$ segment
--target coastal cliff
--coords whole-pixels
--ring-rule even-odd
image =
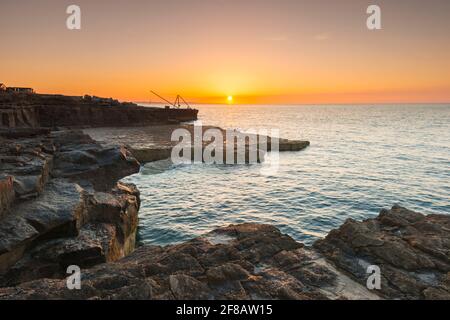
[[[161,108],[151,107],[145,107],[132,103],[123,103],[110,98],[86,97],[76,97],[60,95],[31,94],[0,92],[0,129],[48,127],[100,127],[111,126],[115,127],[126,126],[130,127],[154,124],[181,123],[179,122],[197,120],[198,110],[194,109]]]

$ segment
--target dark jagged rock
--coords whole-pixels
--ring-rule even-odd
[[[144,246],[119,261],[99,265],[82,271],[82,290],[68,290],[64,279],[44,279],[28,282],[15,287],[0,288],[0,299],[303,299],[377,299],[384,298],[423,299],[449,299],[450,274],[448,264],[449,254],[449,230],[450,216],[425,216],[396,206],[391,211],[384,210],[378,218],[360,222],[350,220],[339,229],[331,232],[327,238],[319,241],[312,247],[306,247],[271,226],[254,224],[234,225],[216,230],[204,236],[181,244],[164,247]],[[378,264],[382,273],[382,289],[372,291],[366,288],[366,267],[370,264]]]
[[[9,93],[9,94],[0,92],[0,128],[20,128],[22,127],[35,128],[39,126],[39,118],[37,109],[35,107],[28,105],[20,105],[20,97],[18,100],[18,95]]]
[[[110,194],[97,192],[90,194],[77,185],[63,180],[52,180],[47,187],[43,195],[34,201],[29,201],[15,207],[13,212],[0,222],[0,234],[3,238],[0,242],[0,265],[4,274],[0,279],[0,284],[15,284],[44,277],[61,277],[69,265],[74,264],[85,267],[105,262],[115,261],[134,251],[137,230],[139,202],[135,187],[130,185],[119,184]]]
[[[9,139],[13,139],[28,138],[35,137],[41,135],[48,134],[52,131],[48,128],[30,127],[18,128],[16,127],[12,129],[1,128],[1,125],[0,128],[0,137],[3,137]]]
[[[0,218],[8,211],[15,198],[14,187],[13,183],[14,181],[12,176],[5,174],[0,174]]]
[[[56,178],[66,178],[75,181],[87,181],[92,184],[96,190],[108,190],[114,186],[117,181],[126,176],[139,172],[140,165],[127,149],[123,147],[113,147],[105,148],[92,141],[80,144],[68,147],[66,146],[59,151],[55,155],[54,167],[51,175]]]
[[[85,210],[80,191],[76,185],[62,181],[52,181],[49,185],[45,193],[37,200],[23,202],[11,209],[11,213],[7,214],[0,222],[0,273],[5,271],[21,258],[26,248],[35,240],[39,237],[45,237],[49,238],[64,235],[72,236],[77,234],[80,226],[84,210]]]
[[[83,182],[88,182],[93,185],[96,190],[110,190],[119,179],[139,171],[140,165],[127,149],[123,147],[103,147],[81,131],[59,131],[44,135],[16,140],[6,139],[0,148],[0,176],[6,189],[6,176],[12,177],[16,196],[20,201],[35,197],[42,193],[44,187],[49,178],[65,178],[78,183]],[[2,207],[6,206],[9,197],[5,194],[2,198]]]
[[[104,148],[80,131],[63,131],[13,140],[5,139],[0,149],[0,285],[11,285],[44,277],[61,277],[64,273],[67,265],[76,261],[81,265],[88,266],[120,259],[134,250],[138,223],[139,193],[135,186],[116,182],[121,178],[139,171],[140,165],[125,148],[115,147]]]
[[[288,236],[282,234],[276,228],[264,225],[244,224],[219,229],[200,238],[189,241],[183,244],[165,247],[146,246],[139,248],[132,254],[114,263],[105,264],[83,271],[82,289],[78,291],[71,291],[65,288],[65,280],[42,280],[23,284],[14,288],[0,288],[0,298],[27,299],[148,299],[324,299],[336,297],[337,294],[350,297],[353,292],[370,297],[371,293],[344,276],[326,268],[319,258]],[[343,278],[347,279],[346,286],[339,285]],[[317,284],[324,284],[323,289]],[[124,291],[129,293],[124,297]]]
[[[359,222],[348,220],[342,227],[329,233],[326,238],[317,242],[314,247],[320,251],[338,267],[353,275],[359,282],[364,283],[367,277],[364,273],[364,266],[371,265],[377,265],[381,268],[382,280],[380,295],[389,298],[424,299],[432,297],[450,299],[450,286],[448,282],[450,271],[450,216],[430,215],[426,216],[395,205],[391,210],[383,210],[378,218]]]

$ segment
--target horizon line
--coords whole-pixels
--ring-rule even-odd
[[[350,102],[342,103],[230,103],[213,103],[201,102],[197,103],[187,101],[191,105],[213,105],[236,106],[272,106],[302,106],[325,105],[331,105],[329,106],[338,105],[415,105],[422,104],[439,105],[443,105],[450,104],[450,101],[446,102],[384,102],[362,102],[354,103]],[[134,100],[133,103],[140,104],[168,105],[162,102],[157,102],[141,101]]]

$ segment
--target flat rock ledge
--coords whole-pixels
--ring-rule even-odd
[[[113,263],[105,263],[82,271],[82,290],[67,290],[65,279],[42,279],[24,283],[17,286],[0,288],[0,299],[215,299],[296,299],[300,300],[317,299],[450,299],[450,215],[424,215],[396,206],[390,210],[383,210],[377,218],[360,222],[349,220],[337,230],[333,230],[326,238],[318,241],[311,247],[307,247],[269,225],[249,224],[233,225],[215,230],[204,236],[181,244],[164,247],[154,246],[142,246],[128,256]],[[371,264],[381,268],[381,290],[369,290],[366,285],[368,277],[367,268]]]
[[[134,185],[116,182],[122,178],[139,171],[140,165],[127,149],[122,147],[103,147],[80,131],[60,131],[54,132],[28,129],[25,131],[13,131],[20,136],[0,135],[0,287],[13,286],[24,282],[45,278],[60,278],[65,276],[67,266],[75,264],[85,268],[101,263],[115,261],[134,251],[138,223],[139,193]]]
[[[131,127],[123,128],[118,127],[114,128],[94,128],[84,129],[84,132],[88,134],[96,140],[106,146],[117,145],[125,145],[139,162],[143,164],[157,161],[170,159],[172,154],[173,147],[179,143],[178,141],[172,141],[172,133],[176,130],[184,130],[191,139],[189,151],[190,155],[183,155],[190,160],[195,161],[195,144],[194,140],[195,132],[195,126],[187,124],[179,125],[161,125],[136,128]],[[222,147],[223,153],[223,163],[232,163],[236,164],[238,161],[238,152],[242,152],[243,159],[241,161],[246,163],[263,162],[267,152],[277,149],[280,152],[296,152],[304,150],[310,146],[310,142],[301,140],[290,140],[281,138],[272,146],[272,138],[267,136],[245,133],[233,130],[226,130],[218,127],[208,126],[202,126],[203,134],[212,129],[222,133],[223,140],[223,144],[216,142],[217,147]],[[235,140],[230,150],[234,150],[232,158],[227,159],[227,134],[232,134],[244,141],[244,145],[240,151]],[[202,141],[201,154],[203,154],[206,148],[210,148],[215,145],[206,139]],[[252,161],[250,155],[256,156]],[[184,142],[189,144],[189,138]]]

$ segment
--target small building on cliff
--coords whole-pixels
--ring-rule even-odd
[[[18,87],[8,87],[5,89],[9,92],[22,93],[27,93],[32,94],[34,93],[34,89],[30,88]]]

